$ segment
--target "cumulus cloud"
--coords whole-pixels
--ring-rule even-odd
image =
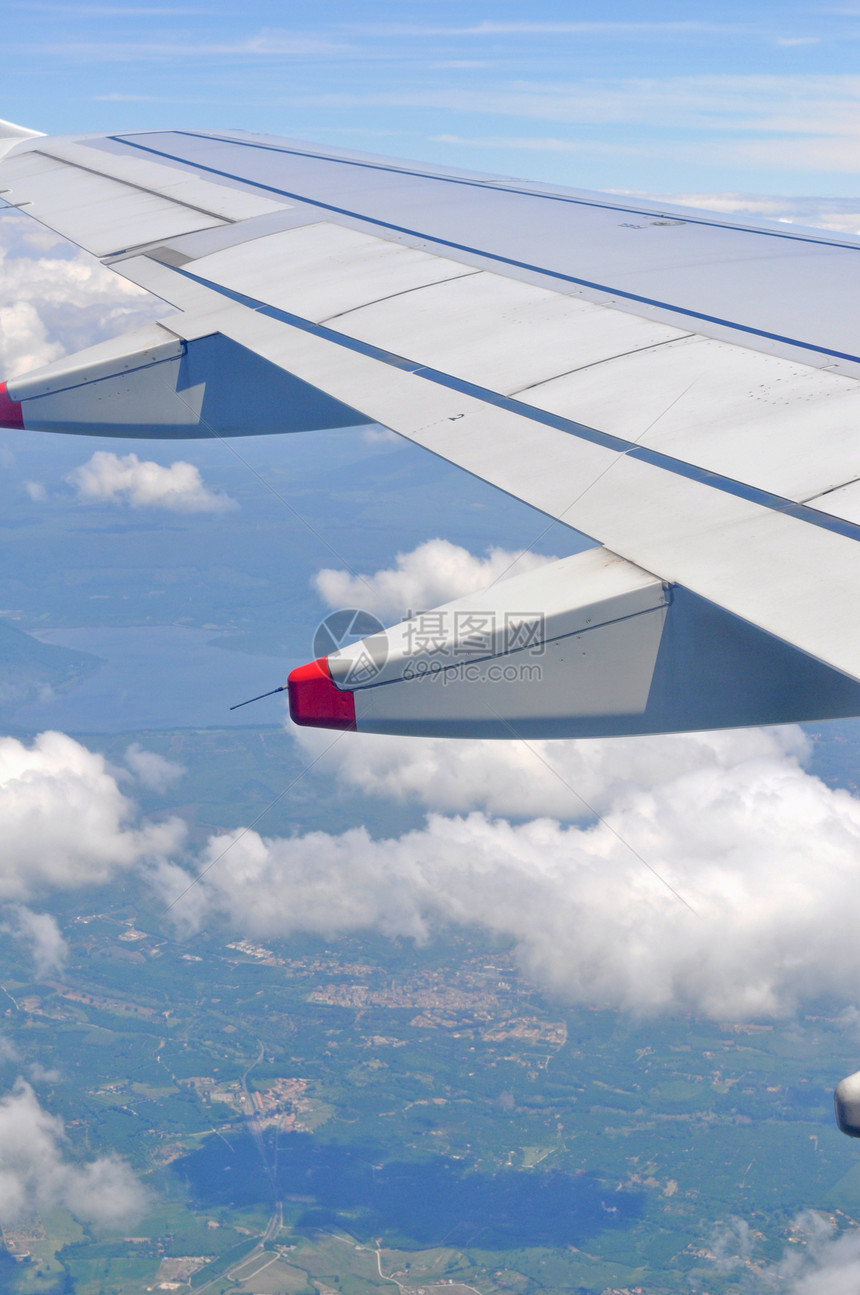
[[[753,729],[616,739],[516,742],[454,740],[356,734],[332,747],[329,735],[320,730],[296,728],[293,739],[311,759],[319,757],[319,767],[365,793],[418,804],[443,812],[463,812],[479,807],[491,814],[519,817],[549,816],[565,820],[585,818],[608,809],[621,798],[641,787],[656,788],[696,769],[726,770],[752,758],[803,760],[809,755],[810,743],[799,727],[789,726],[778,729]]]
[[[853,912],[860,860],[860,800],[807,774],[798,762],[796,731],[762,735],[694,739],[675,758],[657,743],[653,772],[649,776],[646,746],[629,761],[636,778],[620,777],[605,754],[609,793],[596,792],[594,800],[605,801],[602,822],[568,826],[546,816],[517,824],[479,812],[453,817],[431,813],[424,827],[390,839],[375,839],[363,828],[267,840],[252,832],[211,839],[199,863],[202,875],[193,892],[193,915],[198,922],[217,917],[251,935],[271,937],[304,929],[330,935],[365,928],[424,941],[443,923],[473,924],[514,941],[522,967],[539,982],[568,999],[638,1011],[690,1010],[721,1019],[783,1015],[824,996],[843,1002],[854,1000],[860,964]],[[172,867],[160,881],[172,899],[191,878]],[[534,797],[549,796],[548,784],[534,783]],[[440,800],[455,795],[442,787]]]
[[[55,918],[48,913],[38,913],[23,905],[10,906],[7,916],[7,931],[27,946],[33,962],[35,977],[39,979],[62,970],[68,955],[68,947]]]
[[[63,1121],[43,1108],[29,1084],[19,1078],[10,1093],[0,1100],[0,1224],[9,1225],[29,1215],[60,1206],[70,1211],[79,1221],[108,1227],[120,1225],[140,1215],[147,1203],[144,1189],[125,1162],[115,1155],[105,1156],[80,1164],[70,1158]]]
[[[0,900],[21,901],[51,888],[71,888],[105,882],[118,873],[144,860],[175,850],[183,839],[184,827],[176,818],[160,824],[136,824],[134,803],[122,793],[104,758],[60,732],[39,734],[31,746],[11,737],[0,738],[0,820],[3,824],[3,850],[0,856]]]
[[[363,433],[363,438],[368,444],[377,445],[391,445],[391,446],[403,444],[403,439],[395,432],[387,428],[380,426],[370,426],[365,429]]]
[[[0,211],[0,372],[5,380],[48,363],[67,353],[130,330],[165,313],[164,304],[131,283],[101,266],[96,259],[72,247],[16,210]]]
[[[2,356],[3,372],[12,377],[42,366],[61,356],[63,352],[61,344],[49,340],[46,326],[33,303],[26,301],[17,301],[13,303],[0,305],[0,352]]]
[[[27,1067],[27,1072],[30,1079],[33,1083],[56,1083],[61,1077],[60,1071],[52,1067],[46,1067],[38,1062],[32,1062]]]
[[[380,570],[369,576],[355,576],[344,570],[321,569],[313,579],[313,585],[330,608],[359,607],[389,621],[394,621],[484,588],[501,578],[525,573],[556,559],[532,553],[514,553],[493,546],[483,559],[446,540],[437,538],[426,542],[409,552],[397,554],[394,567]]]
[[[127,748],[124,758],[125,765],[140,784],[150,790],[160,793],[164,792],[185,773],[185,767],[178,763],[170,761],[157,753],[145,750],[136,741]]]
[[[221,492],[213,492],[204,484],[197,466],[180,460],[166,467],[153,461],[142,461],[133,453],[119,455],[106,451],[97,451],[92,458],[67,475],[66,480],[76,489],[79,500],[89,503],[125,503],[134,508],[155,507],[181,513],[222,512],[234,509],[237,505],[230,497]]]

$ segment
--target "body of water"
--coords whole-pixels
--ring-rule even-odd
[[[70,692],[47,697],[15,711],[15,726],[40,730],[54,728],[70,733],[103,733],[163,729],[281,724],[284,716],[285,695],[276,696],[232,712],[230,706],[284,684],[291,665],[282,658],[231,651],[211,644],[215,631],[172,626],[134,628],[87,628],[44,630],[33,635],[43,642],[79,650],[101,658],[105,663]]]

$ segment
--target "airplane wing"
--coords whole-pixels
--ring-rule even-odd
[[[601,547],[408,621],[296,671],[289,690],[296,722],[375,731],[511,737],[664,731],[860,714],[860,314],[860,238],[785,224],[745,221],[608,194],[596,194],[378,158],[252,134],[169,131],[49,138],[7,124],[0,129],[1,196],[171,306],[159,323],[0,386],[0,422],[8,427],[116,436],[230,436],[379,423],[595,540]]]

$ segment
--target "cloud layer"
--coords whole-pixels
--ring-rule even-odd
[[[179,513],[224,512],[237,508],[235,501],[223,493],[211,491],[203,482],[197,465],[179,460],[166,467],[152,461],[142,461],[133,453],[120,455],[107,451],[97,451],[88,461],[69,473],[66,479],[76,490],[79,501],[87,503],[106,503],[127,504],[134,508],[156,507]]]
[[[19,1078],[11,1092],[0,1100],[0,1224],[11,1224],[26,1216],[59,1206],[66,1208],[80,1221],[105,1226],[115,1226],[139,1216],[147,1202],[144,1190],[126,1163],[114,1155],[104,1156],[80,1165],[69,1158],[63,1122],[42,1108],[31,1086]]]
[[[178,820],[135,826],[135,804],[122,792],[103,758],[62,733],[44,732],[29,746],[13,737],[0,738],[0,820],[3,824],[3,849],[0,855],[0,900],[20,901],[54,888],[67,889],[106,882],[119,872],[145,860],[175,850],[183,839],[184,827]]]
[[[233,928],[268,938],[304,929],[332,935],[365,928],[424,941],[443,923],[476,925],[513,941],[524,969],[539,982],[568,999],[644,1012],[690,1010],[722,1019],[782,1015],[823,996],[854,1001],[860,958],[852,915],[860,855],[860,801],[807,775],[795,758],[797,738],[790,730],[783,741],[770,735],[689,743],[673,763],[661,738],[655,747],[654,774],[648,777],[648,740],[639,740],[637,781],[619,780],[606,755],[607,790],[594,796],[606,803],[603,822],[568,826],[546,817],[518,823],[476,812],[454,817],[431,813],[424,827],[390,839],[375,839],[362,827],[335,836],[321,832],[268,841],[254,832],[212,838],[198,865],[205,873],[189,897],[176,906],[198,921],[219,917]],[[165,893],[173,897],[190,879],[179,868],[161,874]],[[532,785],[537,801],[549,793],[539,779]],[[616,743],[622,765],[625,742]]]

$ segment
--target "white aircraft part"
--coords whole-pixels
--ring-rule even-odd
[[[328,223],[288,230],[195,261],[196,276],[315,322],[336,321],[338,331],[425,367],[432,368],[614,435],[630,438],[706,469],[800,500],[840,485],[858,473],[854,425],[860,414],[860,386],[856,380],[739,346],[695,336],[617,309],[506,279]]]
[[[629,456],[438,383],[417,372],[378,361],[325,338],[228,302],[218,312],[214,295],[208,299],[221,332],[336,399],[606,545],[611,550],[669,582],[681,584],[853,678],[860,678],[860,604],[844,592],[860,583],[860,550],[854,539],[809,524],[777,509]],[[148,282],[162,284],[170,269],[150,264]],[[203,301],[197,284],[190,295],[199,309]],[[171,325],[179,332],[185,326],[182,316]],[[181,279],[173,297],[181,304]],[[192,335],[196,328],[194,316],[188,322]]]
[[[206,266],[202,276],[209,281],[231,287],[316,322],[337,316],[369,302],[403,293],[443,280],[477,273],[472,268],[444,258],[351,230],[328,221],[283,231],[202,258],[195,266]]]
[[[853,1137],[860,1137],[860,1070],[845,1078],[837,1085],[834,1095],[834,1104],[837,1125],[842,1132]]]
[[[564,295],[483,271],[434,286],[388,298],[343,315],[337,323],[342,332],[398,354],[421,357],[424,364],[506,395],[521,392],[564,372],[601,364],[619,354],[661,346],[686,335],[682,330],[592,303],[579,296]]]
[[[16,152],[3,161],[2,196],[6,201],[27,208],[28,214],[102,258],[124,250],[287,209],[291,204],[216,183],[145,158],[132,159],[70,140],[54,140],[45,145],[43,137],[26,138],[15,136],[8,147]]]
[[[62,358],[7,383],[8,395],[15,401],[31,400],[84,384],[167,360],[180,358],[185,350],[184,342],[160,324],[151,324],[140,330],[111,339],[80,352]]]
[[[0,159],[25,140],[43,137],[41,132],[35,131],[25,127],[0,119]]]
[[[133,437],[177,438],[280,433],[356,425],[368,421],[358,412],[341,404],[216,332],[185,341],[162,325],[154,324],[124,338],[111,340],[73,356],[66,357],[0,388],[0,414],[11,415],[10,425],[32,430]]]
[[[594,549],[514,578],[409,619],[293,671],[288,681],[291,715],[296,724],[382,733],[506,739],[610,736],[621,733],[655,733],[783,722],[789,718],[828,718],[860,710],[860,686],[678,586],[670,586],[603,549]]]
[[[214,182],[143,157],[133,157],[93,148],[85,144],[64,140],[52,140],[49,146],[38,150],[45,155],[90,173],[97,173],[142,191],[150,191],[181,204],[232,222],[236,222],[290,209],[292,204]]]
[[[704,337],[691,337],[654,350],[622,355],[604,365],[568,374],[521,393],[523,401],[636,442],[711,471],[799,501],[844,482],[858,473],[856,426],[860,416],[860,384],[854,379]]]
[[[860,481],[855,481],[837,489],[833,489],[822,495],[812,497],[807,501],[818,510],[846,520],[860,527]]]
[[[59,390],[21,400],[25,427],[38,430],[71,432],[77,429],[87,435],[101,428],[103,434],[122,435],[124,426],[135,429],[150,426],[154,436],[162,426],[172,427],[179,436],[186,429],[196,429],[200,422],[205,386],[201,384],[178,391],[184,346],[175,342],[163,348],[164,353],[154,358],[145,352],[139,365],[128,364],[129,357],[122,357],[110,373],[108,363],[99,364],[100,375],[92,379],[86,376],[77,385],[71,385],[71,375],[67,379],[68,384]]]
[[[221,218],[172,200],[66,164],[37,152],[10,156],[3,164],[3,198],[18,205],[26,204],[31,214],[73,242],[83,242],[98,256],[107,256],[125,248],[157,242],[222,223]]]
[[[366,641],[341,650],[327,658],[334,685],[353,690],[358,731],[430,733],[511,736],[538,728],[558,733],[578,717],[640,715],[646,708],[669,599],[662,582],[599,548],[507,581],[395,626],[369,647]]]

